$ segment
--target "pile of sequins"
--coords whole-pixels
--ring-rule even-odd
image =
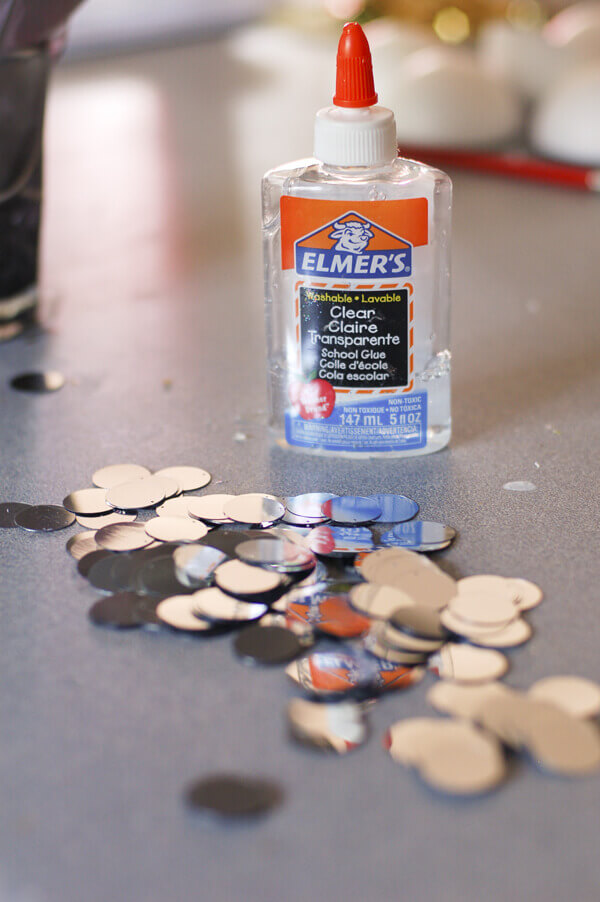
[[[136,464],[108,466],[93,474],[94,487],[71,492],[61,506],[0,505],[0,525],[47,532],[77,523],[89,530],[72,536],[66,544],[81,573],[104,596],[89,609],[94,624],[116,628],[168,629],[206,638],[234,630],[234,654],[248,664],[287,665],[286,673],[307,697],[290,700],[286,714],[291,737],[302,743],[343,755],[366,742],[368,708],[380,694],[415,686],[428,670],[441,678],[428,693],[428,702],[451,718],[403,719],[389,728],[383,742],[394,760],[410,767],[431,787],[449,794],[469,796],[489,792],[507,777],[507,751],[521,752],[546,773],[578,776],[600,770],[600,734],[594,719],[600,712],[600,686],[576,676],[549,677],[522,694],[496,682],[508,671],[508,659],[500,650],[523,645],[533,633],[523,613],[541,603],[542,590],[527,580],[486,575],[455,580],[423,554],[447,548],[457,534],[451,526],[415,519],[419,505],[401,494],[379,494],[361,498],[315,492],[281,499],[268,494],[187,494],[209,485],[211,476],[199,467],[169,467],[154,474]],[[270,783],[224,775],[194,783],[186,794],[189,804],[228,816],[262,813],[280,803],[282,792]],[[152,512],[152,518],[139,522],[139,512]]]

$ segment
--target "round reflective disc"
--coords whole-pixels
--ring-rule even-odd
[[[162,625],[156,613],[156,609],[160,599],[155,598],[148,596],[139,596],[138,614],[144,627],[152,630],[156,630]]]
[[[321,561],[317,561],[315,568],[306,576],[294,584],[296,588],[299,588],[313,586],[327,578],[329,574],[326,565]]]
[[[231,527],[221,527],[212,531],[200,541],[200,544],[205,544],[223,551],[228,556],[234,556],[238,545],[245,541],[256,538],[256,533],[252,530],[244,530]]]
[[[178,482],[172,477],[154,474],[147,478],[148,482],[160,488],[164,491],[164,498],[167,500],[178,496],[182,494],[182,490]]]
[[[89,609],[89,617],[94,624],[120,629],[126,629],[140,627],[144,624],[138,612],[139,597],[134,593],[122,592],[99,600]]]
[[[106,490],[99,488],[88,488],[79,490],[71,493],[63,499],[63,505],[66,509],[77,515],[88,516],[111,513],[113,509],[107,503],[105,499]]]
[[[544,771],[569,776],[582,776],[600,771],[600,731],[595,723],[572,716],[554,704],[531,699],[526,709],[527,718],[521,726],[527,748],[535,764]]]
[[[515,694],[501,683],[493,682],[477,685],[463,685],[453,682],[442,682],[435,683],[427,693],[427,702],[439,712],[470,720],[478,720],[481,711],[488,708],[496,699],[504,699]]]
[[[367,737],[367,729],[363,709],[361,705],[351,701],[326,704],[297,698],[290,701],[287,708],[287,717],[290,734],[296,741],[320,750],[333,752],[340,755],[346,754],[364,743]]]
[[[476,625],[493,626],[501,627],[507,625],[519,617],[519,610],[510,598],[493,595],[487,598],[478,595],[460,594],[450,600],[448,608],[454,616]]]
[[[268,526],[281,519],[285,512],[284,506],[278,501],[269,496],[256,493],[237,495],[224,505],[223,511],[227,517],[236,522],[259,526]]]
[[[540,604],[543,598],[543,592],[537,585],[527,580],[519,578],[509,578],[507,581],[510,590],[513,594],[513,600],[519,610],[524,611],[535,607]]]
[[[15,515],[15,524],[21,528],[30,531],[55,531],[69,527],[75,522],[75,518],[74,514],[59,506],[53,505],[37,505],[26,508]]]
[[[187,790],[185,796],[187,804],[191,807],[225,818],[243,818],[263,815],[280,805],[284,797],[283,792],[277,784],[271,781],[242,776],[226,774],[219,774],[204,778],[191,785]]]
[[[492,597],[500,597],[512,600],[514,599],[508,584],[508,580],[503,577],[494,575],[483,574],[463,578],[457,581],[457,590],[460,595],[474,595],[486,599]]]
[[[326,557],[346,557],[355,555],[362,552],[367,552],[373,549],[373,538],[370,530],[366,528],[319,526],[312,530],[307,537],[307,545],[314,554]]]
[[[372,625],[370,619],[352,608],[349,603],[349,596],[345,593],[336,593],[333,588],[326,588],[319,591],[295,592],[286,607],[286,615],[289,620],[296,620],[311,627],[315,632],[340,638],[357,638],[366,634]]]
[[[192,632],[205,632],[214,630],[214,624],[198,616],[195,612],[196,608],[193,595],[178,595],[166,598],[156,606],[156,615],[159,620],[174,629]]]
[[[178,517],[184,519],[189,519],[188,504],[188,499],[180,495],[179,497],[171,498],[165,501],[156,508],[156,513],[158,516],[171,517]]]
[[[383,511],[378,519],[382,523],[402,523],[411,519],[416,516],[419,511],[419,505],[414,501],[406,496],[399,494],[375,494],[366,496],[371,500]]]
[[[499,629],[488,627],[484,628],[473,624],[469,624],[453,615],[449,609],[441,612],[442,622],[447,629],[456,634],[468,638],[470,642],[476,645],[491,648],[515,647],[524,643],[530,639],[532,634],[531,626],[522,618],[514,620],[506,626]]]
[[[307,493],[295,496],[289,496],[284,499],[287,512],[291,513],[301,518],[307,518],[311,520],[319,519],[323,519],[322,505],[327,501],[340,497],[332,493],[317,492],[319,493]]]
[[[160,477],[166,477],[174,480],[183,492],[193,491],[205,487],[211,480],[211,476],[206,470],[192,466],[175,466],[160,469],[154,475]]]
[[[390,623],[395,629],[423,639],[444,640],[449,635],[441,622],[438,612],[430,608],[417,605],[411,605],[397,609],[390,617]]]
[[[448,642],[430,661],[430,669],[442,679],[468,684],[476,684],[494,681],[499,679],[507,672],[509,664],[507,658],[497,650],[473,647],[467,644],[458,644]]]
[[[102,548],[109,550],[122,552],[142,548],[152,542],[152,537],[148,535],[145,529],[145,524],[139,523],[122,523],[103,527],[97,531],[95,536],[97,544]]]
[[[176,549],[180,547],[177,543],[163,543],[155,541],[149,545],[132,553],[141,561],[145,562],[154,558],[159,558],[172,556]],[[168,593],[172,595],[177,593]]]
[[[95,539],[95,532],[84,532],[73,535],[68,541],[66,546],[67,550],[72,557],[79,561],[88,554],[99,549]]]
[[[262,531],[264,537],[272,537],[301,546],[303,548],[307,548],[306,538],[310,530],[307,528],[293,528],[281,526],[274,526]]]
[[[234,649],[236,653],[245,663],[269,665],[276,665],[287,663],[297,657],[305,648],[296,634],[291,630],[277,626],[267,626],[253,625],[242,630],[236,637],[234,641]]]
[[[340,697],[347,694],[369,694],[375,689],[379,675],[379,663],[371,656],[359,649],[344,648],[339,650],[320,651],[312,653],[290,664],[286,669],[286,674],[303,689],[313,695],[324,697]]]
[[[452,634],[466,638],[476,635],[488,634],[498,632],[499,627],[475,624],[458,617],[452,613],[451,609],[447,608],[440,612],[440,618],[445,628]]]
[[[135,577],[140,565],[140,560],[135,552],[133,553],[112,554],[113,563],[110,572],[110,578],[114,587],[114,591],[126,591],[133,590],[135,586]]]
[[[114,556],[112,552],[102,549],[92,551],[85,555],[78,561],[77,568],[78,571],[82,576],[86,578],[91,568],[96,561],[105,557]]]
[[[314,634],[310,626],[288,618],[285,612],[281,613],[273,610],[271,610],[262,617],[258,623],[259,627],[276,626],[285,628],[295,633],[305,649],[313,645],[315,640]]]
[[[378,672],[374,688],[376,692],[381,693],[391,691],[402,691],[410,688],[422,680],[425,673],[425,668],[417,666],[407,666],[389,660],[381,659],[377,659]]]
[[[512,481],[504,484],[503,487],[504,489],[509,491],[526,492],[535,491],[536,487],[532,482],[528,481]]]
[[[216,568],[227,560],[227,556],[219,550],[210,546],[193,544],[175,549],[173,556],[175,568],[178,579],[187,586],[198,587],[211,577]]]
[[[575,717],[582,718],[597,717],[600,713],[600,686],[592,681],[578,676],[566,675],[564,676],[552,676],[539,680],[530,687],[528,695],[536,700],[549,702],[554,704]]]
[[[472,796],[488,792],[498,786],[504,779],[506,772],[505,760],[499,742],[493,737],[481,731],[471,724],[460,721],[446,721],[440,720],[431,741],[423,743],[418,765],[419,775],[430,785],[443,792],[454,795]]]
[[[238,600],[222,592],[219,588],[213,587],[195,592],[192,597],[194,602],[194,610],[197,615],[213,621],[232,622],[239,622],[257,620],[267,612],[267,606],[261,603],[247,602]]]
[[[440,649],[445,641],[445,639],[427,639],[411,635],[403,631],[395,629],[392,624],[386,621],[378,621],[373,625],[372,630],[375,634],[380,642],[390,647],[405,651],[414,651],[427,653],[431,653]]]
[[[410,596],[400,590],[391,587],[360,583],[353,587],[350,592],[350,600],[353,607],[373,617],[387,619],[399,608],[407,607],[415,604]]]
[[[365,637],[364,646],[368,652],[383,661],[406,667],[415,666],[427,662],[427,653],[394,648],[380,641],[377,633],[374,629],[369,635]]]
[[[381,544],[388,547],[408,548],[414,551],[427,552],[442,550],[450,545],[458,533],[454,528],[437,522],[415,520],[398,524],[391,530],[381,535]]]
[[[115,511],[115,512],[88,517],[80,516],[76,516],[77,523],[84,528],[97,530],[105,526],[113,525],[123,523],[129,523],[134,522],[137,518],[137,513],[132,513],[128,514],[121,511]]]
[[[145,529],[149,536],[161,542],[180,542],[184,543],[195,542],[204,537],[209,531],[206,525],[190,518],[186,519],[179,517],[158,516],[145,523]]]
[[[284,583],[282,576],[276,572],[249,565],[237,560],[233,560],[222,564],[214,571],[215,584],[223,591],[238,597],[260,596],[269,595],[279,589]]]
[[[135,574],[135,587],[138,592],[145,594],[168,596],[184,594],[192,590],[189,585],[178,579],[174,561],[171,553],[165,553],[161,556],[154,556],[144,561]]]
[[[439,720],[432,718],[407,718],[394,724],[389,728],[384,737],[384,746],[395,761],[407,766],[417,766],[421,758],[424,748],[434,740]]]
[[[60,390],[65,385],[65,377],[59,372],[50,370],[45,372],[29,372],[20,374],[14,377],[10,383],[11,387],[17,390],[32,393],[47,393]]]
[[[386,585],[385,579],[390,575],[394,577],[400,571],[419,571],[422,566],[428,566],[430,562],[423,558],[419,554],[400,548],[377,549],[355,563],[357,567],[365,580]]]
[[[283,572],[300,572],[314,567],[316,563],[315,557],[309,549],[297,544],[274,538],[265,538],[244,542],[237,546],[236,553],[241,560],[250,564],[274,568]]]
[[[224,514],[224,505],[236,496],[229,494],[214,494],[186,499],[188,513],[191,517],[209,522],[224,523],[233,522]]]
[[[529,623],[521,618],[514,621],[508,625],[497,631],[484,632],[478,633],[469,637],[470,642],[476,645],[488,648],[510,648],[518,646],[528,641],[531,637],[533,632]]]
[[[100,469],[93,474],[92,480],[95,485],[101,488],[108,489],[120,484],[137,480],[151,475],[151,471],[142,466],[135,464],[117,464],[107,466]]]
[[[386,585],[395,587],[410,597],[414,603],[423,605],[438,610],[444,608],[456,594],[456,584],[454,580],[434,565],[428,564],[420,567],[417,571],[395,570],[394,566],[388,566],[386,572],[387,578]],[[378,583],[381,576],[383,569],[378,572]]]
[[[328,518],[323,516],[315,518],[294,514],[287,510],[286,511],[280,523],[290,526],[299,527],[314,527],[324,523],[328,522]]]
[[[380,506],[371,498],[359,496],[342,496],[326,501],[322,506],[322,513],[336,524],[341,525],[357,525],[371,523],[378,520],[381,516],[382,511]]]
[[[123,589],[122,582],[118,574],[113,573],[116,555],[112,555],[98,559],[91,567],[87,574],[87,578],[91,585],[102,591],[113,593]]]
[[[153,507],[165,500],[166,496],[165,488],[158,480],[148,477],[113,486],[106,493],[106,500],[111,507],[126,511],[131,511]]]

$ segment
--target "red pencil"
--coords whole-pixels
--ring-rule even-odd
[[[581,190],[600,192],[600,170],[547,161],[542,159],[515,153],[491,152],[482,152],[401,144],[400,152],[403,156],[421,160],[433,165],[447,165],[506,176],[531,180]]]

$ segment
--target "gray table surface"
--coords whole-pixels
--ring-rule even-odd
[[[533,642],[512,653],[508,683],[523,689],[542,676],[569,672],[600,680],[598,648],[598,453],[600,434],[599,200],[593,196],[456,173],[453,260],[453,437],[451,449],[430,457],[398,462],[345,462],[309,459],[269,447],[265,434],[264,357],[257,178],[268,165],[303,153],[312,104],[285,131],[275,114],[283,96],[214,44],[65,69],[56,76],[49,116],[44,331],[0,346],[1,482],[3,499],[59,503],[68,490],[88,485],[96,467],[130,459],[154,468],[179,463],[199,464],[213,473],[223,491],[263,490],[285,494],[320,488],[340,492],[403,491],[420,501],[423,516],[456,525],[461,536],[440,560],[456,574],[494,573],[527,577],[544,587],[546,602],[530,614]],[[279,670],[249,671],[233,658],[228,636],[205,643],[167,634],[118,634],[92,627],[85,613],[95,597],[64,550],[70,531],[38,536],[7,529],[0,534],[0,899],[12,902],[239,900],[254,902],[321,900],[530,900],[595,902],[599,884],[600,779],[554,780],[519,760],[504,789],[485,799],[463,803],[438,797],[390,760],[381,747],[381,733],[397,718],[430,714],[424,698],[432,677],[410,692],[387,696],[371,713],[371,742],[344,760],[320,756],[287,743],[282,711],[294,691]],[[286,787],[284,807],[257,825],[224,829],[189,815],[182,803],[181,790],[193,777],[223,769],[271,775]],[[69,384],[57,394],[31,397],[11,391],[7,381],[19,371],[53,367],[65,373]],[[533,481],[534,493],[508,493],[502,484],[513,479]],[[203,89],[215,64],[214,97]],[[75,108],[88,113],[66,128]],[[143,101],[127,105],[138,89]]]

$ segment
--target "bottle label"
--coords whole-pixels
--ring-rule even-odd
[[[419,449],[426,445],[427,415],[427,392],[414,392],[414,323],[416,302],[413,271],[420,248],[428,244],[428,203],[426,198],[348,203],[283,196],[281,202],[282,270],[293,288],[293,337],[287,348],[289,406],[286,412],[286,440],[292,445],[336,451],[380,452]]]

